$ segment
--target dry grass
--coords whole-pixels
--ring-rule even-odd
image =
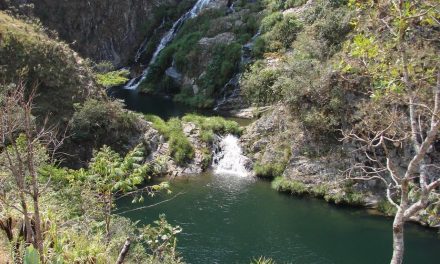
[[[7,243],[4,238],[4,237],[0,235],[0,263],[5,264],[12,263],[8,249]]]

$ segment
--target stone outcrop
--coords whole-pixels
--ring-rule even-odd
[[[191,162],[183,166],[179,165],[170,157],[169,144],[162,135],[149,124],[148,128],[144,135],[143,141],[150,153],[147,158],[147,162],[154,162],[160,159],[164,166],[162,173],[167,176],[174,177],[185,175],[189,175],[202,173],[204,169],[204,155],[203,150],[210,149],[212,148],[200,140],[200,129],[195,124],[183,122],[183,131],[186,137],[187,137],[194,148],[195,155]]]
[[[282,175],[278,175],[290,180],[300,183],[310,188],[321,185],[325,185],[328,189],[328,194],[336,194],[339,192],[344,192],[345,177],[343,171],[349,167],[349,159],[339,146],[334,146],[332,150],[320,153],[316,153],[321,147],[308,138],[307,132],[301,126],[292,116],[287,107],[278,105],[267,111],[267,113],[247,128],[241,140],[246,153],[255,163],[264,164],[283,164],[285,167]],[[367,188],[365,183],[360,183],[353,186],[357,191],[364,192]],[[373,200],[373,198],[366,194],[365,199]]]

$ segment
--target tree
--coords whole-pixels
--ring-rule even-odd
[[[440,180],[438,173],[440,168],[439,151],[437,145],[440,126],[440,79],[439,50],[435,43],[440,33],[434,28],[439,26],[440,11],[438,1],[429,1],[384,0],[380,1],[349,1],[358,10],[358,18],[354,21],[356,34],[345,47],[349,55],[343,64],[347,76],[361,75],[369,78],[371,99],[366,100],[359,108],[360,118],[359,122],[352,130],[343,132],[345,141],[357,144],[366,157],[347,171],[350,178],[365,180],[377,179],[385,183],[387,200],[397,209],[393,223],[393,252],[391,264],[399,264],[403,262],[404,252],[404,224],[421,211],[436,205],[431,201],[439,199]]]
[[[54,127],[48,128],[44,125],[38,128],[35,119],[32,115],[33,105],[33,101],[37,85],[32,85],[30,92],[26,93],[26,86],[23,80],[14,85],[4,86],[3,92],[0,99],[0,201],[3,206],[7,207],[11,207],[23,215],[24,225],[25,242],[29,244],[32,243],[39,253],[41,260],[43,260],[43,238],[42,223],[40,211],[40,197],[44,189],[42,184],[39,179],[39,168],[54,158],[54,153],[63,142],[57,138],[57,132]],[[30,213],[29,198],[30,198],[33,210],[33,214]],[[14,202],[19,200],[19,206]]]
[[[150,179],[149,174],[149,164],[142,164],[143,159],[143,148],[137,147],[126,155],[125,158],[121,158],[120,155],[112,150],[107,146],[103,146],[99,151],[95,153],[94,157],[89,165],[89,170],[85,172],[86,176],[86,182],[91,190],[95,193],[98,200],[102,205],[102,212],[104,217],[107,241],[109,241],[111,236],[110,227],[112,217],[115,205],[115,200],[122,197],[130,196],[134,197],[134,201],[144,202],[143,193],[152,196],[157,192],[168,189],[168,182],[163,182],[158,185],[152,185],[137,189],[137,186],[143,183],[145,179]]]

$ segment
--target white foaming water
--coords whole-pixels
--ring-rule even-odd
[[[141,76],[136,78],[131,79],[124,87],[125,89],[129,89],[133,90],[138,88],[138,87],[146,78],[149,72],[151,66],[156,62],[157,58],[160,53],[174,38],[178,32],[180,28],[186,20],[193,18],[199,14],[201,10],[209,4],[213,0],[198,0],[195,4],[192,9],[179,18],[173,25],[171,29],[164,35],[156,49],[147,67],[143,72]],[[135,58],[136,62],[140,58],[141,52],[143,52],[148,41],[144,41],[138,51]]]
[[[215,174],[221,174],[234,175],[242,177],[245,177],[249,175],[249,171],[246,169],[245,165],[248,160],[249,159],[242,155],[242,150],[239,144],[239,140],[236,136],[230,135],[225,136],[227,137],[222,138],[219,144],[220,151],[214,155],[214,162],[213,166]]]

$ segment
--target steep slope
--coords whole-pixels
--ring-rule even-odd
[[[30,87],[35,84],[38,86],[36,103],[35,114],[43,119],[47,114],[55,122],[68,122],[74,111],[74,104],[82,102],[89,97],[98,95],[92,71],[84,60],[71,50],[68,45],[50,37],[38,26],[13,17],[0,11],[0,78],[2,85],[24,81]]]

